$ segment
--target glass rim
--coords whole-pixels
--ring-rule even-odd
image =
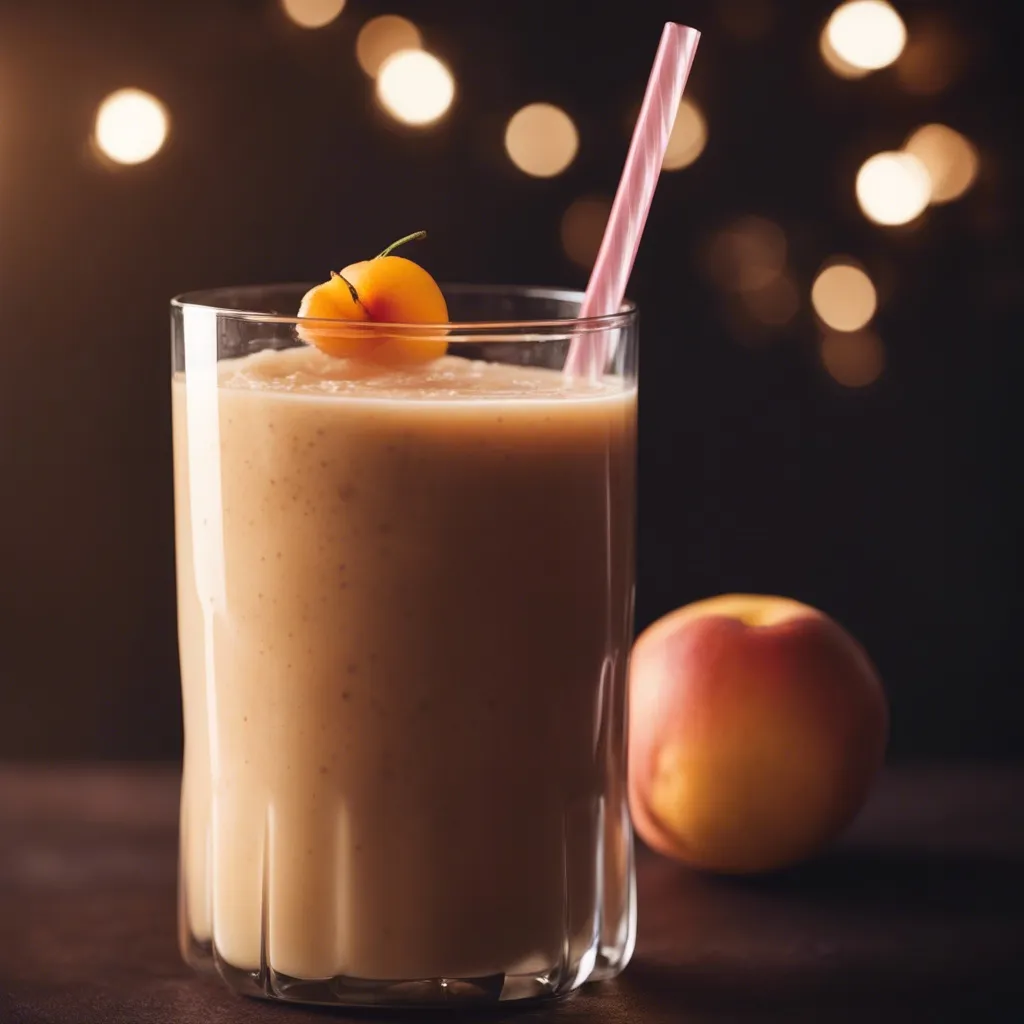
[[[171,307],[176,309],[197,308],[206,310],[222,317],[250,323],[286,324],[325,331],[337,331],[342,323],[346,332],[373,334],[380,332],[392,333],[397,330],[418,336],[443,334],[450,338],[452,332],[468,335],[513,333],[522,341],[524,333],[548,333],[583,334],[598,333],[625,327],[636,320],[638,309],[636,303],[626,298],[616,313],[588,317],[496,319],[445,322],[432,324],[370,321],[342,321],[331,318],[302,317],[249,309],[234,308],[221,304],[228,294],[254,294],[271,289],[293,288],[304,292],[314,286],[314,282],[284,282],[258,285],[231,286],[189,291],[171,298]],[[445,295],[492,295],[498,298],[531,298],[582,303],[584,292],[576,289],[536,286],[442,283],[440,287]]]

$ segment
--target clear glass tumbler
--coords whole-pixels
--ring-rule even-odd
[[[619,972],[631,957],[635,932],[633,849],[625,792],[625,680],[633,617],[637,314],[630,304],[613,316],[577,321],[581,294],[554,290],[455,286],[445,289],[454,323],[440,327],[351,324],[364,352],[399,338],[448,343],[444,359],[414,366],[328,357],[302,340],[338,324],[294,318],[304,285],[232,289],[184,295],[172,302],[174,447],[179,635],[185,731],[180,860],[180,941],[188,963],[215,970],[239,993],[294,1001],[350,1005],[426,1005],[552,997]],[[571,380],[561,371],[573,338],[603,346],[606,373],[594,380]]]

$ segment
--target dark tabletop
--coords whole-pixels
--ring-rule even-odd
[[[1024,769],[918,768],[888,772],[856,826],[836,850],[811,865],[772,878],[741,881],[704,877],[644,851],[639,856],[640,922],[638,950],[630,969],[616,982],[591,986],[555,1005],[458,1014],[457,1020],[613,1024],[657,1022],[843,1022],[1024,1021]],[[169,769],[0,768],[0,1020],[5,1024],[233,1024],[237,1022],[430,1021],[454,1019],[443,1013],[347,1013],[270,1005],[233,996],[213,981],[194,978],[178,959],[175,936],[177,775]]]

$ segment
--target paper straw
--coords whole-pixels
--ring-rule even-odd
[[[692,28],[669,22],[664,29],[609,218],[579,314],[583,318],[612,314],[620,309],[650,208],[671,132],[700,37],[700,32]],[[604,333],[578,334],[572,340],[565,367],[567,375],[596,377],[602,373],[607,356],[607,338]]]

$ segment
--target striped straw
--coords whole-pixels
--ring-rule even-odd
[[[650,208],[671,132],[700,37],[700,32],[692,28],[669,22],[665,26],[610,215],[579,314],[583,318],[612,314],[620,309]],[[578,334],[572,340],[565,367],[566,375],[596,377],[602,373],[607,357],[607,338],[603,332],[588,335]]]

